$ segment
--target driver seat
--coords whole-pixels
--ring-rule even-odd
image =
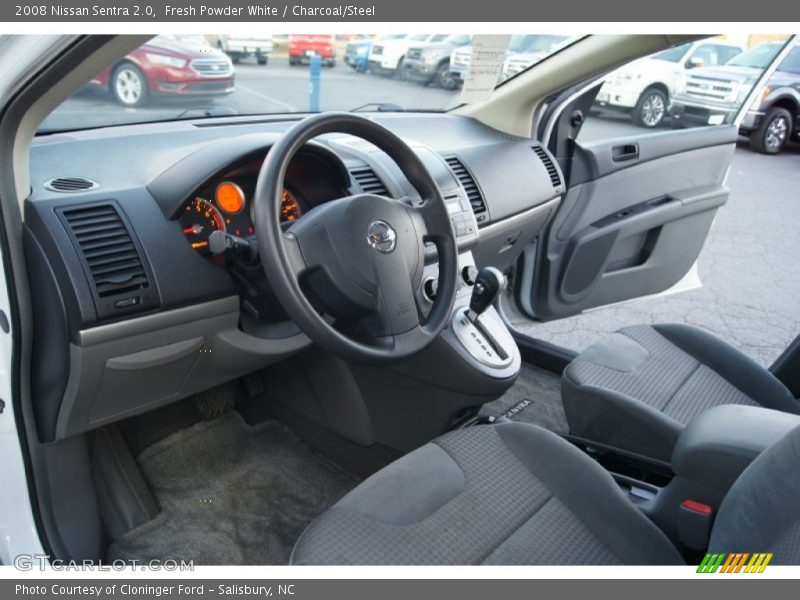
[[[642,564],[665,565],[684,564],[681,555],[663,533],[628,500],[609,474],[579,449],[547,430],[528,424],[506,423],[471,427],[451,432],[416,450],[374,474],[315,520],[305,531],[294,548],[292,564],[499,564],[504,565],[537,564]],[[712,534],[710,551],[732,552],[755,548],[774,553],[773,564],[798,564],[800,558],[800,479],[793,475],[800,458],[800,426],[759,456],[741,475],[721,505]]]

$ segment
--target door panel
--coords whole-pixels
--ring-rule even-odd
[[[727,201],[728,191],[724,184],[737,139],[737,128],[732,125],[685,131],[667,131],[590,143],[575,142],[570,171],[570,186],[555,218],[543,238],[526,250],[520,268],[528,275],[521,277],[520,304],[529,316],[542,320],[561,318],[598,306],[663,291],[675,284],[688,272],[702,248],[718,208]]]

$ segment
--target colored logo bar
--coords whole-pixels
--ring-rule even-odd
[[[707,553],[700,564],[697,568],[697,573],[763,573],[773,557],[773,553]]]

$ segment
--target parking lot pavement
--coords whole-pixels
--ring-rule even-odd
[[[746,142],[740,142],[733,161],[728,181],[731,193],[728,203],[720,209],[708,240],[697,262],[703,287],[667,296],[637,300],[614,306],[597,309],[575,317],[548,323],[525,323],[520,326],[527,334],[576,350],[582,350],[602,336],[628,325],[649,323],[678,322],[702,327],[721,337],[764,366],[769,366],[800,331],[800,265],[800,237],[796,234],[800,219],[800,146],[794,144],[779,156],[767,156],[750,152]]]

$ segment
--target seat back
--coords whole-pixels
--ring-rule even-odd
[[[771,564],[800,565],[800,478],[798,471],[800,464],[800,427],[796,427],[764,452],[749,465],[732,486],[721,505],[713,529],[708,552],[737,553],[773,553]]]

